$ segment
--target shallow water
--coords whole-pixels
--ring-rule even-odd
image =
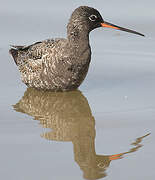
[[[5,180],[32,179],[42,180],[77,179],[96,179],[101,178],[110,180],[117,179],[124,179],[141,180],[145,179],[154,180],[155,176],[154,167],[154,153],[155,147],[154,140],[155,124],[154,120],[155,114],[155,69],[155,54],[154,50],[155,44],[155,26],[153,26],[155,14],[154,10],[155,2],[151,0],[148,2],[138,0],[131,2],[124,2],[123,0],[103,2],[73,1],[62,2],[40,1],[29,1],[22,2],[18,0],[10,1],[6,0],[0,8],[1,29],[0,54],[1,63],[0,72],[1,89],[0,100],[0,178]],[[97,29],[91,33],[90,37],[93,54],[90,68],[87,77],[79,89],[80,91],[65,93],[56,93],[37,91],[33,89],[27,89],[25,85],[20,81],[19,73],[12,59],[8,53],[9,44],[29,44],[33,42],[51,37],[65,36],[65,25],[72,10],[76,7],[85,3],[90,6],[96,7],[107,21],[129,28],[134,29],[142,33],[146,34],[146,37],[140,37],[132,34],[110,30]]]

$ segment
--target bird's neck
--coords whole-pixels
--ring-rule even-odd
[[[78,27],[71,24],[72,25],[68,24],[67,29],[67,38],[69,41],[70,42],[73,44],[77,44],[81,45],[79,44],[83,45],[81,44],[89,45],[89,33],[87,29],[87,27],[83,27],[82,25],[82,27],[78,26]]]

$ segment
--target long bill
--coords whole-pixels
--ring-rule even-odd
[[[119,30],[124,31],[135,34],[142,36],[144,36],[144,35],[138,32],[125,28],[112,24],[108,22],[104,21],[105,22],[101,23],[101,26],[104,27],[111,28]]]

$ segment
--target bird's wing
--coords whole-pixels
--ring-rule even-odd
[[[40,42],[38,42],[28,46],[12,46],[11,50],[10,48],[10,53],[11,53],[17,65],[22,65],[29,62],[30,60],[31,62],[34,61],[41,60],[43,56],[44,55],[48,54],[49,50],[53,48],[55,46],[56,42],[54,39],[50,39]]]

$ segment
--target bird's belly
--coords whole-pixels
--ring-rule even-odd
[[[47,61],[43,62],[40,69],[36,71],[30,71],[30,69],[26,71],[26,74],[22,73],[22,81],[29,87],[34,87],[38,89],[42,89],[56,91],[65,91],[77,89],[86,77],[88,71],[90,60],[90,53],[86,55],[88,56],[84,56],[84,59],[78,58],[80,59],[71,59],[71,61],[68,57],[66,61],[63,55],[63,59],[59,58],[60,59],[50,62],[52,61]]]
[[[89,48],[86,48],[81,54],[79,57],[76,53],[75,55],[69,57],[64,55],[62,56],[62,60],[60,56],[59,55],[59,59],[54,61],[54,62],[48,64],[48,68],[46,65],[44,71],[44,72],[41,78],[42,80],[42,82],[46,82],[46,87],[44,85],[44,89],[46,88],[50,89],[55,90],[64,90],[62,91],[77,89],[83,81],[85,78],[87,74],[90,62],[91,57],[91,53]],[[48,83],[48,88],[47,86]],[[66,60],[65,58],[66,56]]]
[[[43,89],[49,89],[57,91],[61,91],[73,90],[78,88],[85,78],[88,71],[90,59],[84,62],[86,63],[73,63],[75,64],[68,63],[62,64],[54,69],[46,70],[46,73],[43,73],[40,78],[41,81],[43,86]]]
[[[76,88],[80,86],[81,82],[82,83],[86,76],[88,71],[89,65],[89,61],[85,64],[78,64],[72,65],[70,69],[68,70],[71,71],[71,75],[69,85],[71,85],[71,84],[76,87]]]

